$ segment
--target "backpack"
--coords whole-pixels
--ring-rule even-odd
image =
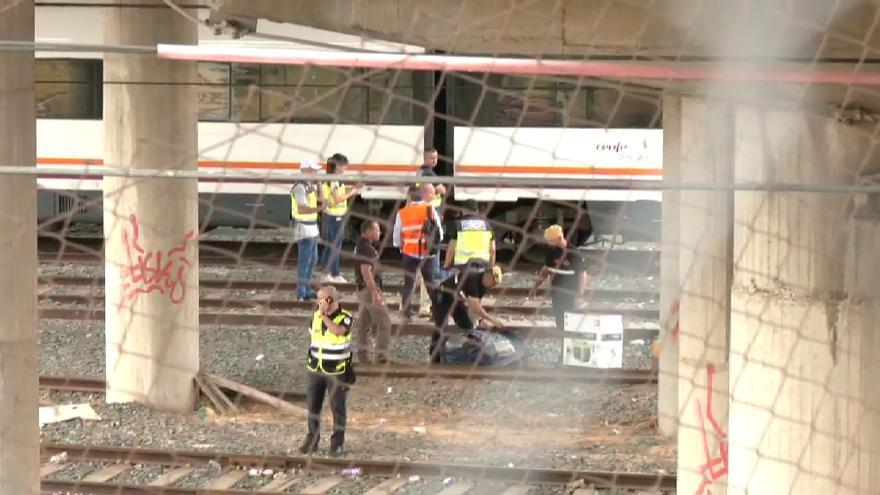
[[[431,214],[431,205],[426,205],[427,210],[426,218],[422,227],[422,242],[425,242],[426,252],[430,255],[436,254],[439,252],[442,239],[441,238],[439,226]]]

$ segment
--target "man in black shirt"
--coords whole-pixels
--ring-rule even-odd
[[[390,317],[382,292],[382,279],[378,264],[379,254],[374,246],[381,236],[381,230],[379,224],[374,220],[366,220],[361,225],[361,234],[356,243],[355,250],[355,275],[359,305],[359,310],[356,319],[359,323],[357,334],[357,354],[358,362],[368,362],[368,335],[374,333],[377,345],[375,350],[377,362],[387,362],[391,325]]]
[[[588,279],[582,258],[574,251],[569,249],[562,228],[558,225],[552,225],[544,231],[544,239],[548,246],[547,254],[544,265],[541,269],[535,284],[528,294],[528,298],[533,298],[541,285],[549,278],[551,279],[551,299],[557,327],[560,331],[564,331],[564,314],[573,310],[579,306],[579,302],[585,295]]]
[[[443,282],[437,290],[433,314],[434,324],[438,330],[433,333],[430,351],[432,362],[439,362],[442,346],[437,345],[440,338],[440,332],[444,327],[449,316],[453,318],[455,325],[466,332],[474,330],[475,325],[470,315],[470,311],[487,321],[495,328],[502,328],[504,323],[489,314],[482,306],[481,300],[488,290],[500,284],[502,280],[502,270],[497,266],[489,268],[472,263],[463,273],[455,273]]]

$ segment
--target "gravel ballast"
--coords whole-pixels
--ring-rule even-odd
[[[544,383],[473,380],[359,378],[349,397],[348,457],[387,460],[425,461],[659,473],[675,472],[675,443],[655,431],[656,387],[573,383]],[[240,414],[218,417],[204,400],[193,414],[164,414],[137,404],[105,404],[101,395],[52,392],[43,397],[56,403],[89,402],[102,419],[98,421],[73,420],[41,428],[44,442],[267,454],[295,455],[305,431],[304,419],[284,415],[266,406],[245,403]],[[200,368],[258,388],[304,392],[306,375],[303,362],[308,336],[306,328],[203,325],[200,329]],[[104,376],[105,347],[103,322],[43,320],[40,331],[40,373],[52,375]],[[292,270],[204,267],[200,271],[202,279],[280,280],[293,277]],[[391,340],[395,359],[411,363],[426,363],[429,337],[403,336]],[[531,366],[559,366],[563,344],[559,339],[527,339]],[[605,275],[594,277],[594,287],[656,290],[656,280]],[[650,369],[649,342],[634,342],[624,346],[624,368]],[[103,276],[102,266],[84,264],[75,266],[41,265],[40,275]],[[118,480],[141,483],[162,473],[156,466],[139,466]],[[218,475],[215,469],[198,469],[178,482],[177,486],[197,486]],[[437,493],[444,487],[443,480],[423,479],[399,493]],[[378,480],[349,479],[329,493],[361,493]],[[528,286],[535,275],[517,272],[504,279],[509,286]],[[237,487],[257,488],[271,481],[271,477],[246,477]],[[508,315],[513,324],[528,321],[549,324],[549,317],[526,318]],[[498,493],[499,487],[482,483],[469,493]],[[656,328],[656,322],[629,320],[623,326]],[[323,450],[329,438],[329,411],[325,408]],[[72,467],[70,473],[57,472],[58,479],[86,475]],[[400,283],[399,275],[392,273],[385,278],[389,284]],[[651,308],[657,301],[628,302]],[[561,493],[557,487],[530,493]],[[521,300],[504,297],[503,304],[515,304]],[[288,491],[308,486],[299,481]],[[268,292],[255,297],[282,297]]]

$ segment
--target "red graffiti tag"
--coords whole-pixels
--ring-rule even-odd
[[[700,426],[704,451],[706,458],[706,463],[700,466],[702,481],[696,492],[696,495],[712,495],[711,487],[719,479],[727,475],[728,469],[728,448],[727,435],[720,426],[713,412],[713,389],[715,370],[714,364],[709,363],[707,367],[707,388],[706,411],[704,416],[702,405],[697,398],[695,404]],[[706,421],[711,424],[714,435],[719,442],[720,455],[714,458],[710,450]]]
[[[195,230],[189,231],[178,246],[173,247],[164,254],[160,251],[146,252],[140,243],[138,219],[133,213],[130,217],[131,227],[131,237],[127,229],[123,229],[122,238],[125,248],[128,262],[127,267],[121,271],[122,284],[121,297],[117,309],[121,309],[124,303],[133,301],[143,294],[157,292],[163,295],[168,295],[173,304],[180,304],[185,298],[186,287],[184,283],[186,270],[192,267],[192,263],[184,254],[188,243],[195,238]]]

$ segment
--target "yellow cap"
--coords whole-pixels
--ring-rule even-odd
[[[492,276],[496,284],[501,284],[502,280],[502,271],[500,267],[496,265],[494,266],[493,266],[491,270]]]
[[[659,339],[652,343],[651,348],[651,354],[653,358],[659,358],[663,346],[662,342],[663,341]]]
[[[546,228],[544,232],[544,239],[547,241],[551,241],[563,237],[563,230],[561,226],[555,224]]]

